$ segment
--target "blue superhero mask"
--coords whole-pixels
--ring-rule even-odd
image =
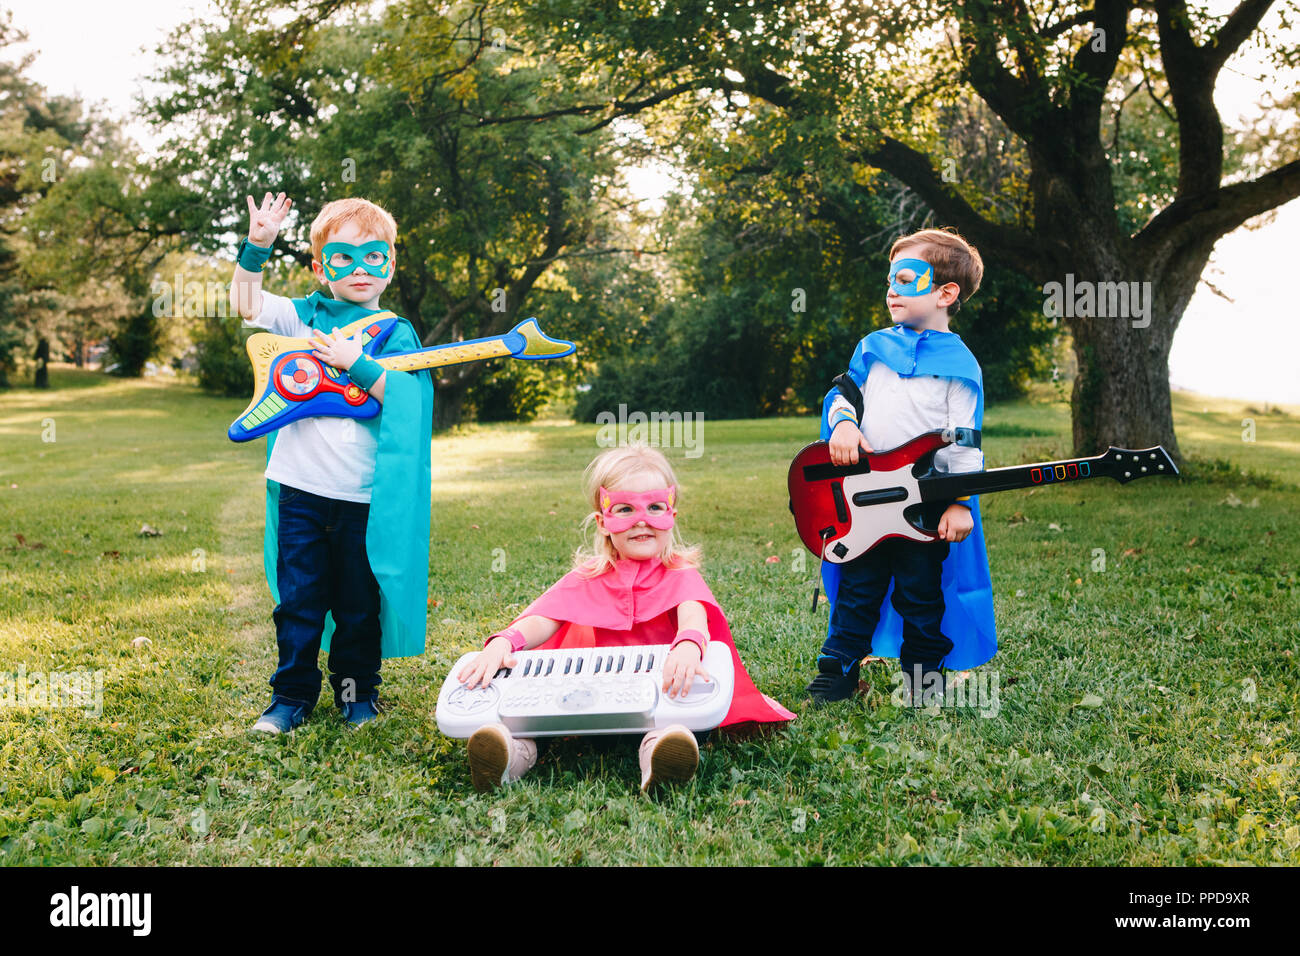
[[[891,290],[901,296],[913,297],[927,294],[934,290],[933,267],[923,260],[912,258],[901,258],[892,263],[888,278]],[[899,281],[896,277],[902,270],[910,270],[914,277],[908,282]]]
[[[359,246],[343,242],[331,242],[324,245],[321,254],[321,263],[327,278],[332,281],[351,275],[359,268],[377,278],[388,278],[390,270],[390,248],[388,243],[382,240],[375,240]]]

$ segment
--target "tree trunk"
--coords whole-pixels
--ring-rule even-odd
[[[440,384],[435,385],[433,415],[433,427],[435,432],[447,429],[460,423],[467,387],[462,384]]]
[[[1136,449],[1162,445],[1176,461],[1181,459],[1173,427],[1168,369],[1169,340],[1156,332],[1154,319],[1147,329],[1133,328],[1127,318],[1097,318],[1071,323],[1078,368],[1072,394],[1073,454],[1083,457],[1099,454],[1111,446]]]
[[[50,388],[49,381],[48,365],[50,352],[49,340],[43,337],[39,340],[35,355],[36,365],[34,383],[34,388],[46,389]]]
[[[1080,456],[1096,455],[1111,445],[1137,449],[1161,444],[1178,463],[1182,458],[1174,431],[1168,361],[1173,335],[1191,299],[1213,247],[1213,239],[1202,239],[1193,246],[1156,252],[1143,266],[1136,282],[1147,312],[1139,316],[1130,297],[1128,314],[1073,318],[1070,323],[1078,366],[1072,397],[1073,453]],[[1133,288],[1135,270],[1131,264],[1096,271]]]

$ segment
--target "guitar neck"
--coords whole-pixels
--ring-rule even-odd
[[[923,501],[950,500],[966,496],[1107,476],[1122,483],[1158,475],[1177,475],[1179,470],[1161,445],[1150,448],[1135,450],[1111,447],[1107,452],[1095,457],[1010,466],[978,472],[947,474],[939,473],[920,478],[918,483]]]
[[[385,368],[400,371],[414,371],[423,369],[444,367],[499,357],[508,357],[514,353],[501,337],[493,337],[430,347],[422,349],[376,357],[376,361]]]

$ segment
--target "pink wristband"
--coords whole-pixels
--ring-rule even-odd
[[[523,634],[516,627],[512,626],[490,636],[485,642],[485,646],[497,637],[505,637],[510,643],[512,652],[518,652],[525,649],[527,641]]]
[[[689,641],[695,643],[699,649],[701,658],[703,658],[708,641],[707,637],[704,633],[697,629],[685,629],[678,632],[670,647],[670,651],[684,641]]]

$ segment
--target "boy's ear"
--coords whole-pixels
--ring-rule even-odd
[[[947,307],[957,301],[960,297],[960,286],[954,282],[949,282],[940,287],[940,297],[937,304],[942,307]]]
[[[322,285],[328,285],[328,281],[325,276],[322,264],[319,260],[313,259],[311,265],[312,265],[312,269],[316,277]]]

